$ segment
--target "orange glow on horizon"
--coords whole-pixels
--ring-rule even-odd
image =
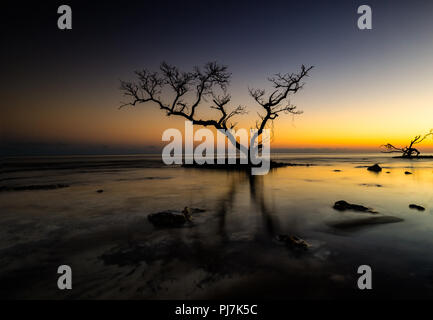
[[[305,113],[294,117],[282,114],[274,122],[271,148],[324,148],[380,150],[380,146],[387,143],[402,147],[407,145],[414,136],[427,133],[433,126],[433,90],[432,63],[429,55],[428,63],[416,66],[407,59],[396,61],[398,68],[384,68],[379,75],[375,68],[359,68],[353,71],[357,76],[351,77],[350,66],[322,77],[319,67],[308,80],[305,89],[294,95],[292,103],[296,104]],[[185,119],[177,117],[168,117],[155,105],[141,105],[119,109],[121,97],[118,88],[118,83],[114,80],[110,86],[81,94],[72,91],[67,98],[62,93],[54,93],[49,97],[42,91],[33,92],[24,97],[11,93],[13,103],[6,103],[1,118],[6,119],[0,128],[3,137],[20,140],[131,146],[163,146],[161,139],[164,129],[177,128],[183,131]],[[233,97],[232,105],[246,105],[250,111],[248,115],[240,116],[232,121],[239,121],[237,128],[250,129],[258,118],[257,113],[262,111],[247,93],[247,84],[233,84],[231,93]],[[423,152],[433,151],[433,140],[431,137],[416,146]],[[400,82],[394,81],[402,74],[417,81],[405,83],[403,91]],[[205,119],[213,118],[212,113],[201,112],[199,116]],[[208,109],[207,101],[202,108]]]

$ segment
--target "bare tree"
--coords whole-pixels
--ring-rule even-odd
[[[205,64],[203,68],[196,67],[190,72],[182,72],[176,67],[163,62],[160,66],[160,72],[152,72],[145,70],[135,72],[138,80],[131,82],[121,81],[121,92],[130,100],[119,107],[134,106],[138,104],[153,103],[166,112],[167,116],[179,116],[191,121],[194,125],[209,126],[223,130],[232,144],[239,150],[247,155],[249,151],[249,146],[242,146],[229,131],[237,125],[232,122],[232,118],[238,115],[245,115],[248,109],[244,106],[229,107],[231,97],[227,90],[231,75],[227,70],[227,66],[212,62]],[[267,95],[264,89],[249,89],[249,93],[263,109],[263,113],[259,113],[260,120],[256,122],[257,133],[255,138],[260,137],[266,127],[282,113],[298,114],[303,113],[290,103],[289,96],[299,91],[305,85],[302,81],[313,67],[306,67],[302,65],[299,73],[277,74],[273,77],[268,79],[272,84],[273,90],[271,94]],[[208,108],[217,110],[220,115],[214,119],[201,119],[197,114],[197,108],[210,101]]]
[[[428,137],[433,135],[433,129],[431,129],[427,134],[423,135],[418,135],[413,138],[410,142],[409,146],[406,146],[402,148],[395,147],[395,146],[389,143],[381,146],[385,148],[385,150],[381,152],[387,153],[402,153],[402,157],[407,158],[418,157],[420,153],[417,149],[413,147],[413,145],[418,144],[425,140]]]

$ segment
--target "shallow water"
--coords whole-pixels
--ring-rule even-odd
[[[275,154],[276,161],[313,165],[277,168],[265,176],[251,176],[242,172],[164,166],[157,156],[63,157],[4,159],[0,186],[67,184],[71,187],[54,190],[0,192],[0,296],[8,298],[143,298],[147,299],[174,298],[252,297],[261,298],[318,298],[351,297],[374,298],[433,297],[433,159],[405,160],[377,154]],[[156,229],[146,219],[147,214],[170,209],[181,210],[184,206],[206,209],[203,213],[193,214],[193,224],[173,229]],[[340,212],[331,208],[338,199],[370,207],[379,212],[375,217],[397,217],[404,221],[388,224],[350,224],[354,220],[372,218],[371,214],[351,211]],[[73,291],[57,290],[57,266],[67,264],[73,268]],[[290,249],[274,239],[279,234],[294,234],[304,239],[312,245],[307,251]],[[359,291],[356,286],[358,265],[371,265],[373,272],[373,290]],[[365,167],[378,162],[384,169],[379,173],[367,171]],[[413,203],[425,207],[425,212],[408,208]],[[349,228],[340,228],[342,222],[349,223]]]

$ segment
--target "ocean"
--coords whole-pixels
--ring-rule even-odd
[[[303,298],[364,297],[366,293],[357,288],[357,270],[360,265],[369,265],[373,273],[373,289],[370,297],[400,298],[433,297],[433,159],[410,160],[394,158],[386,154],[273,154],[273,160],[296,165],[274,169],[264,176],[252,176],[242,171],[217,170],[163,165],[160,155],[37,157],[3,158],[0,181],[0,296],[4,298],[103,299],[188,299],[241,297],[290,299]],[[178,228],[156,228],[146,219],[149,214],[167,210],[181,210],[185,207],[205,210],[193,214],[192,221]],[[73,290],[57,290],[57,266],[70,265],[73,271]],[[278,235],[295,235],[311,245],[306,251],[291,247],[278,241]],[[335,210],[332,205],[340,200],[365,206],[378,213]],[[383,168],[379,173],[368,171],[367,167],[377,163]],[[410,203],[422,206],[424,211],[409,208]]]

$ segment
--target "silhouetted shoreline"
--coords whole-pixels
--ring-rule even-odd
[[[395,156],[392,158],[401,159],[415,160],[420,159],[433,159],[433,156],[429,155],[421,156],[422,155],[418,156],[411,157],[399,156]]]

